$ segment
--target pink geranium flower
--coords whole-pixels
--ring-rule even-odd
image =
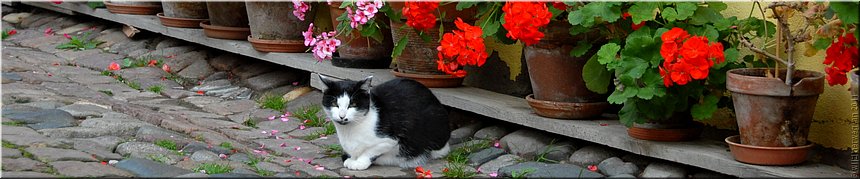
[[[293,14],[300,20],[304,21],[305,19],[305,13],[310,9],[310,5],[307,3],[303,2],[300,0],[292,0],[293,6],[294,7]]]

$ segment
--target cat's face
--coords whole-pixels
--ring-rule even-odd
[[[346,125],[352,122],[356,122],[364,119],[364,117],[370,109],[371,103],[369,91],[370,81],[371,77],[361,81],[354,81],[348,80],[338,81],[334,81],[327,77],[320,75],[320,79],[327,88],[323,92],[323,98],[322,102],[323,108],[331,120],[340,125]]]

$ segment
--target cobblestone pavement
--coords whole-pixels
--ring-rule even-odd
[[[353,171],[343,168],[340,149],[333,129],[316,107],[321,100],[320,91],[301,86],[307,84],[307,73],[282,68],[256,60],[223,53],[154,34],[141,33],[134,38],[126,38],[118,25],[83,17],[74,17],[45,12],[22,14],[4,6],[4,30],[14,26],[18,33],[2,41],[2,177],[9,177],[242,177],[263,176],[286,177],[417,177],[415,169],[375,166],[363,171]],[[655,160],[583,141],[560,138],[541,132],[486,120],[475,120],[476,116],[460,115],[455,111],[451,120],[464,121],[452,133],[453,151],[443,160],[434,160],[421,168],[434,176],[459,177],[696,177],[723,176],[715,173]],[[56,46],[67,42],[66,33],[76,37],[89,32],[94,35],[84,38],[105,41],[96,48],[85,50],[58,50]],[[127,67],[114,71],[107,70],[112,61],[123,65],[126,58],[132,59]],[[287,101],[284,107],[278,105],[281,94]],[[171,67],[170,73],[161,68],[162,63]],[[7,21],[6,16],[23,17],[16,20]],[[148,65],[150,59],[157,59],[152,66]],[[140,64],[135,64],[134,59],[141,59]]]

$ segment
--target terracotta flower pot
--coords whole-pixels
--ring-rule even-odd
[[[397,65],[395,76],[409,78],[420,75],[421,76],[432,75],[441,78],[457,78],[437,70],[438,51],[436,49],[439,45],[440,36],[434,34],[439,31],[439,24],[427,31],[435,33],[427,34],[431,41],[424,41],[414,29],[405,24],[406,20],[402,18],[400,22],[391,21],[391,26],[393,41],[397,42],[404,37],[408,39],[405,49],[395,60]],[[454,3],[446,5],[439,6],[439,11],[446,13],[446,19],[441,22],[447,27],[444,32],[449,32],[455,27],[454,22],[455,17],[461,17],[465,22],[469,23],[474,20],[474,8],[470,8],[462,11],[457,11]],[[404,6],[404,2],[390,2],[389,5],[396,10],[402,10]],[[455,87],[460,86],[463,78],[459,78],[460,83],[447,83],[451,86],[434,86],[437,87]],[[405,76],[402,74],[413,74],[409,76]]]
[[[248,18],[252,35],[248,39],[254,39],[259,43],[266,43],[255,45],[255,47],[264,47],[262,46],[274,47],[278,45],[289,45],[292,47],[283,48],[279,50],[274,48],[267,48],[263,49],[255,48],[256,50],[266,52],[288,52],[299,53],[304,52],[308,49],[303,45],[304,39],[302,33],[308,29],[310,23],[313,22],[315,11],[312,9],[305,13],[305,20],[302,21],[292,14],[293,6],[291,2],[246,2],[246,7],[248,14]],[[299,45],[305,48],[295,48]]]
[[[738,161],[751,164],[762,165],[791,165],[803,163],[806,159],[809,151],[813,145],[812,143],[803,146],[791,147],[765,147],[741,144],[739,135],[726,137],[725,142],[729,144],[729,148],[734,158]]]
[[[208,37],[222,39],[245,40],[250,36],[250,29],[246,27],[234,27],[220,26],[210,25],[208,21],[199,22],[199,26],[204,29],[204,34]]]
[[[201,22],[200,26],[204,29],[204,33],[207,37],[223,39],[246,40],[251,33],[248,23],[248,18],[245,5],[245,2],[207,2],[206,5],[210,20],[206,22]]]
[[[199,23],[203,21],[208,19],[208,14],[205,2],[184,2],[171,1],[167,2],[162,2],[163,12],[156,15],[160,18],[161,23],[166,26],[172,27],[191,28],[200,28]]]
[[[255,38],[251,36],[248,36],[247,39],[252,45],[255,50],[263,52],[275,52],[294,53],[298,53],[305,52],[308,48],[304,46],[303,41],[295,40],[267,40]]]
[[[543,30],[545,37],[538,43],[524,48],[524,53],[534,95],[534,100],[545,101],[569,103],[583,105],[597,103],[607,103],[604,105],[596,105],[588,111],[584,111],[571,108],[566,109],[571,113],[581,113],[562,118],[565,119],[579,119],[593,117],[601,114],[603,110],[609,106],[606,99],[606,95],[597,94],[587,89],[584,81],[582,77],[582,70],[584,66],[591,54],[587,54],[580,57],[572,57],[569,55],[578,40],[585,40],[568,35],[568,30],[570,26],[567,22],[552,22]],[[541,116],[555,118],[559,118],[559,116],[548,116],[537,113]],[[535,109],[536,105],[531,107]]]
[[[648,120],[644,123],[634,123],[627,131],[629,136],[639,139],[654,141],[672,142],[689,141],[699,138],[704,127],[704,125],[698,122],[694,121],[692,116],[688,110],[683,112],[676,112],[669,119],[653,120]]]
[[[740,143],[747,145],[766,147],[789,147],[804,146],[808,144],[807,137],[819,94],[823,93],[824,77],[822,73],[797,69],[794,74],[795,84],[791,86],[786,85],[782,79],[765,77],[768,69],[756,68],[744,68],[742,69],[734,69],[727,72],[727,89],[731,91],[740,134]],[[779,72],[781,78],[784,78],[784,72]]]
[[[431,75],[421,74],[401,73],[396,69],[392,69],[391,72],[394,76],[403,78],[407,78],[412,79],[417,81],[426,87],[431,88],[445,88],[456,87],[461,86],[464,78],[460,77],[453,77],[455,76],[445,74],[441,75]]]
[[[114,1],[116,2],[108,1],[103,1],[108,11],[115,14],[126,14],[147,15],[151,15],[156,14],[162,10],[161,6],[159,2],[150,2],[128,1]]]
[[[344,34],[335,37],[343,43],[337,49],[337,54],[332,59],[332,64],[335,66],[349,68],[388,68],[391,61],[390,57],[393,47],[392,38],[390,28],[387,24],[379,24],[381,33],[383,31],[383,40],[380,42],[368,37],[362,37],[358,29],[353,29],[352,34]],[[328,7],[331,14],[331,21],[335,28],[341,23],[335,19],[341,16],[346,10],[338,8],[341,4],[340,2],[334,2]],[[382,12],[375,14],[375,18],[383,22],[389,22],[388,17]]]
[[[551,118],[566,119],[575,119],[586,118],[601,115],[602,113],[602,109],[606,108],[609,104],[605,102],[587,103],[573,103],[549,101],[545,101],[534,99],[533,94],[531,94],[526,97],[527,102],[538,115]]]

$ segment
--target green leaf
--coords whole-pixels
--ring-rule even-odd
[[[382,34],[379,30],[378,26],[375,24],[367,24],[367,25],[363,27],[360,31],[361,31],[361,35],[365,37],[370,37],[377,41],[378,42],[382,42],[383,38]]]
[[[653,98],[655,96],[656,88],[652,87],[643,87],[645,88],[640,88],[636,96],[640,98],[645,100],[649,100]]]
[[[643,21],[647,21],[654,20],[657,14],[658,10],[659,3],[651,2],[637,2],[627,10],[631,16],[633,24],[634,23],[638,23]]]
[[[718,41],[719,39],[719,32],[715,27],[710,25],[706,25],[703,30],[704,30],[703,35],[712,42],[714,41]]]
[[[402,52],[405,48],[407,43],[408,43],[408,38],[404,37],[403,37],[396,43],[394,48],[393,49],[391,57],[393,58],[397,58]]]
[[[131,59],[129,58],[124,58],[122,63],[122,67],[124,68],[131,67],[133,63]]]
[[[569,34],[573,35],[574,36],[578,35],[582,33],[587,32],[593,29],[589,28],[579,25],[573,25],[569,30]]]
[[[617,3],[601,2],[593,2],[588,4],[583,8],[585,17],[590,17],[585,19],[590,19],[599,18],[605,21],[610,23],[614,22],[620,18],[622,14],[621,9]],[[591,14],[589,15],[586,14]]]
[[[709,9],[710,8],[716,10],[718,12],[727,9],[727,7],[728,7],[726,3],[718,2],[708,2],[707,4]]]
[[[384,6],[379,10],[384,13],[385,13],[385,15],[389,17],[389,19],[393,22],[400,22],[402,13],[401,12],[398,8],[398,10],[394,10],[389,6]],[[346,13],[343,14],[346,15]]]
[[[710,8],[697,8],[690,20],[689,23],[695,25],[703,25],[707,23],[712,22],[710,23],[717,22],[724,17],[719,13],[718,9]]]
[[[609,71],[604,66],[599,64],[596,54],[587,61],[583,68],[582,77],[588,90],[601,94],[604,94],[608,92],[608,88],[611,81],[611,75]]]
[[[639,118],[639,111],[638,111],[636,103],[625,103],[621,110],[619,112],[619,119],[621,123],[628,127],[632,126],[635,121]]]
[[[418,31],[420,32],[418,34],[421,39],[426,43],[432,43],[432,38],[425,33],[423,32]]]
[[[577,57],[579,57],[583,55],[590,49],[592,45],[586,41],[582,40],[583,41],[579,41],[575,47],[570,51],[570,56]]]
[[[694,119],[698,120],[709,119],[711,118],[713,114],[717,109],[717,103],[719,102],[719,98],[717,96],[711,95],[707,95],[701,103],[694,104],[691,109],[691,113]]]
[[[482,28],[483,33],[482,36],[482,37],[486,37],[491,36],[498,32],[499,29],[501,25],[502,24],[498,21],[489,21],[486,26]]]
[[[497,31],[494,36],[495,36],[495,39],[504,44],[511,45],[511,44],[515,44],[517,41],[509,38],[505,35],[509,32],[502,26],[499,26],[498,30]],[[502,21],[501,21],[502,23],[504,22]],[[502,18],[503,20],[503,17]]]
[[[477,1],[463,1],[461,2],[457,2],[456,9],[456,10],[461,11],[461,10],[469,8],[478,4],[479,3],[481,2]]]
[[[618,70],[618,72],[624,75],[628,75],[633,78],[636,79],[640,78],[645,72],[647,68],[648,70],[649,64],[645,60],[638,57],[632,56],[626,56],[621,58],[623,62],[622,62]]]
[[[687,2],[678,2],[680,3],[676,3],[676,7],[677,15],[676,19],[679,20],[685,20],[693,15],[696,10],[699,7],[695,4],[697,3]]]
[[[612,104],[622,104],[628,99],[622,95],[623,91],[621,91],[615,90],[614,92],[607,97],[607,101]]]
[[[94,9],[102,7],[106,7],[105,6],[103,2],[87,2],[87,6],[93,9]]]
[[[667,7],[661,11],[661,18],[662,16],[664,20],[669,21],[674,21],[678,19],[676,10],[675,9],[671,7]]]
[[[604,45],[603,45],[597,53],[598,58],[598,62],[603,65],[605,65],[614,61],[615,61],[618,52],[621,48],[620,46],[614,43],[608,43]]]
[[[819,50],[823,50],[829,47],[832,43],[832,39],[830,38],[819,38],[814,42],[813,47],[814,47]]]
[[[575,25],[579,25],[584,21],[582,11],[584,10],[575,10],[577,11],[570,12],[568,15],[568,22],[572,25],[577,26]]]
[[[714,27],[718,29],[717,30],[721,31],[728,30],[733,24],[733,23],[737,21],[737,17],[733,16],[729,18],[723,18],[716,22],[714,22]]]

